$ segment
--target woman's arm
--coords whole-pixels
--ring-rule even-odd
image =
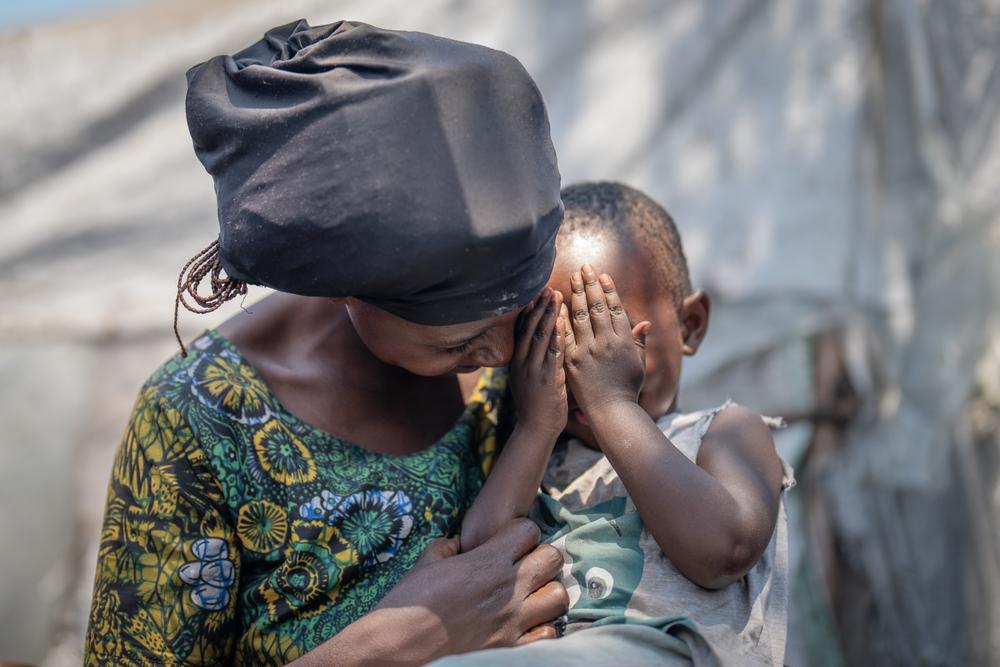
[[[511,364],[511,380],[518,422],[478,496],[464,517],[461,533],[461,551],[468,551],[484,543],[511,519],[526,515],[535,497],[547,462],[557,437],[566,424],[567,402],[562,345],[565,322],[559,315],[562,299],[561,293],[547,289],[528,306],[519,323],[517,345]]]
[[[295,667],[392,665],[399,666],[420,665],[443,656],[487,648],[506,646],[554,636],[551,627],[531,630],[550,622],[566,611],[568,600],[564,587],[552,580],[562,567],[562,557],[556,549],[548,545],[537,546],[539,531],[531,522],[521,519],[507,523],[483,545],[459,555],[457,539],[433,541],[415,566],[372,611],[306,655],[291,663]]]
[[[190,427],[177,411],[149,385],[141,391],[114,462],[108,494],[96,572],[93,599],[84,650],[85,665],[154,664],[206,665],[231,662],[237,629],[236,612],[240,562],[236,531],[226,519],[222,493]]]

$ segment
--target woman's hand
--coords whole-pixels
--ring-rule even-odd
[[[645,338],[651,325],[644,320],[632,328],[612,280],[606,273],[599,276],[589,264],[584,264],[581,271],[571,276],[571,313],[563,306],[563,317],[571,319],[572,327],[567,329],[565,337],[565,364],[568,384],[578,404],[588,418],[590,412],[617,401],[636,402],[644,381],[644,350]]]
[[[296,666],[333,664],[342,665],[419,665],[443,656],[487,648],[509,646],[556,634],[547,626],[568,608],[568,597],[562,585],[553,580],[563,565],[562,555],[552,546],[538,544],[539,530],[527,519],[518,519],[505,525],[502,530],[480,547],[458,555],[458,541],[441,539],[432,542],[418,562],[371,612],[310,653],[295,662]]]
[[[567,420],[567,392],[563,362],[563,335],[566,329],[565,320],[559,316],[562,294],[547,288],[522,312],[518,325],[516,346],[511,365],[511,382],[517,416],[516,428],[506,442],[480,492],[463,519],[461,534],[461,551],[466,552],[484,544],[513,518],[526,516],[537,494],[542,477],[553,447]]]
[[[517,413],[518,428],[525,428],[539,434],[557,436],[565,427],[568,413],[565,369],[563,365],[563,339],[566,328],[565,320],[560,316],[562,294],[547,287],[528,305],[518,320],[516,348],[510,366],[512,391]]]

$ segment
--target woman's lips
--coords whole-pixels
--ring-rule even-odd
[[[572,412],[572,417],[580,424],[589,428],[589,422],[586,417],[584,413],[579,408],[575,408]]]

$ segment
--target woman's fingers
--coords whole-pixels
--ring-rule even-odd
[[[561,572],[564,562],[562,554],[556,548],[546,544],[541,544],[521,559],[516,566],[516,574],[517,580],[515,588],[519,592],[521,597],[527,598],[546,583],[551,581]]]
[[[539,303],[535,308],[545,310],[531,336],[532,342],[527,362],[531,367],[539,367],[545,360],[546,352],[550,348],[551,340],[554,336],[555,323],[562,303],[562,293],[557,291],[551,291],[545,303]]]
[[[548,624],[539,625],[534,627],[524,634],[518,639],[517,644],[521,645],[542,639],[553,639],[558,637],[558,633],[553,622]]]
[[[520,518],[508,522],[502,526],[500,530],[484,543],[471,551],[482,549],[488,552],[496,553],[501,557],[503,562],[514,564],[524,560],[526,554],[530,555],[538,544],[540,537],[540,530],[531,520]]]
[[[563,362],[565,354],[565,343],[566,321],[561,314],[557,318],[556,325],[549,342],[546,358],[547,372],[551,373],[553,384],[556,388],[565,383],[565,372]],[[560,303],[560,313],[565,307]]]
[[[530,309],[526,309],[522,314],[522,321],[519,327],[514,358],[514,362],[523,363],[530,354],[534,338],[533,334],[536,330],[539,320],[546,314],[547,306],[551,297],[552,291],[549,287],[545,287],[542,291],[530,304]]]
[[[428,543],[428,544],[414,565],[414,568],[457,555],[460,549],[459,539],[455,537],[453,538],[437,538]]]
[[[624,309],[612,278],[607,274],[600,274],[598,281],[603,291],[612,327],[615,333],[620,336],[624,336],[631,332],[628,317]]]
[[[557,358],[564,352],[563,343],[566,328],[565,321],[562,316],[563,304],[560,302],[557,312],[557,318],[552,337],[550,339],[548,349],[549,354]]]
[[[585,263],[581,270],[592,330],[595,337],[606,336],[612,333],[613,329],[604,290],[598,282],[597,274],[591,265]]]
[[[565,302],[561,305],[560,314],[564,322],[564,327],[562,339],[564,354],[568,354],[576,347],[576,341],[571,323],[569,310]]]
[[[524,602],[519,617],[520,627],[527,629],[552,622],[565,613],[569,607],[569,598],[564,586],[560,582],[550,581],[530,595]]]

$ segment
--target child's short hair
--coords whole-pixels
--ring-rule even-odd
[[[562,188],[561,196],[565,209],[565,216],[557,238],[557,247],[563,246],[572,236],[579,234],[606,234],[617,240],[628,242],[650,254],[660,286],[671,293],[676,305],[679,309],[684,299],[692,290],[687,263],[678,231],[673,220],[664,208],[639,190],[614,182],[584,182]]]

